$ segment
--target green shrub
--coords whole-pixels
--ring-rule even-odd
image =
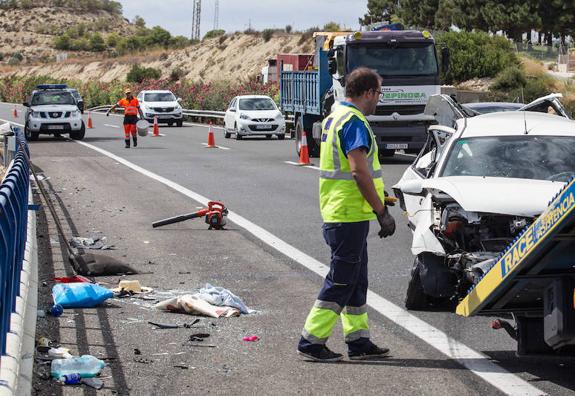
[[[225,30],[221,29],[216,29],[214,30],[209,31],[204,35],[203,39],[209,39],[221,36],[225,34]]]
[[[492,36],[483,32],[445,32],[437,35],[436,40],[439,48],[445,46],[449,49],[451,54],[449,71],[442,75],[443,81],[450,84],[462,82],[473,78],[494,77],[505,69],[511,66],[517,66],[519,62],[512,45],[508,40],[500,36]]]
[[[141,83],[146,80],[151,80],[158,79],[162,76],[160,70],[154,68],[150,68],[142,67],[138,64],[134,64],[130,70],[126,78],[127,82],[137,83]]]
[[[325,24],[323,28],[323,31],[328,32],[336,32],[341,31],[341,29],[340,25],[335,22],[329,22]]]
[[[106,44],[102,36],[98,33],[94,33],[90,38],[90,47],[91,51],[99,52],[103,52],[106,48]]]
[[[171,71],[169,78],[169,80],[173,82],[181,80],[186,74],[186,73],[182,68],[178,67]]]
[[[526,77],[524,73],[520,68],[515,66],[511,66],[503,70],[496,78],[492,85],[491,84],[491,89],[496,90],[511,90],[523,88],[527,85],[527,81]]]
[[[270,41],[274,34],[274,30],[272,29],[266,29],[262,31],[262,37],[264,41],[265,42],[266,42]]]

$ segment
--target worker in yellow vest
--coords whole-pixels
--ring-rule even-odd
[[[298,348],[298,353],[308,360],[324,362],[335,362],[343,359],[343,355],[327,349],[326,343],[338,319],[341,318],[345,338],[348,348],[348,357],[352,360],[359,360],[385,357],[390,349],[378,347],[370,340],[366,301],[368,286],[368,272],[367,239],[370,221],[377,219],[380,225],[379,237],[383,238],[393,235],[395,231],[395,222],[385,206],[383,177],[378,155],[377,141],[365,117],[374,113],[381,94],[381,78],[375,71],[365,68],[357,68],[346,79],[346,100],[338,105],[322,124],[320,164],[320,207],[323,220],[323,236],[331,251],[330,269],[317,299],[306,320]]]

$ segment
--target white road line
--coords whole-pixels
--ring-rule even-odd
[[[208,124],[202,124],[185,122],[182,124],[186,126],[191,126],[208,128],[211,126]],[[224,128],[220,126],[212,125],[212,128],[215,129],[219,129],[223,130]]]
[[[115,128],[116,128],[120,129],[121,127],[116,125],[108,124],[104,124],[104,126]]]
[[[221,146],[218,145],[218,146],[215,147],[222,150],[231,150],[231,149],[227,147]],[[206,143],[201,143],[202,145],[207,147],[209,145]]]
[[[445,333],[375,293],[369,289],[368,294],[369,306],[387,318],[425,342],[448,357],[456,361],[479,377],[507,395],[518,396],[544,395],[546,394],[524,380],[492,362],[489,357],[450,337]],[[248,231],[263,242],[322,277],[325,277],[329,270],[327,266],[245,218],[234,212],[229,212],[229,220]],[[87,143],[76,141],[74,142],[96,151],[136,171],[165,185],[198,202],[206,207],[209,199],[170,180],[158,175],[107,151]]]
[[[300,165],[299,163],[291,161],[284,161],[284,163],[294,166],[298,166],[300,167],[307,168],[311,169],[320,170],[320,168],[316,166],[312,165]]]

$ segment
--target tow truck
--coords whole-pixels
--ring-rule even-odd
[[[313,65],[305,71],[286,71],[280,64],[280,103],[283,111],[294,116],[296,140],[296,149],[299,155],[302,137],[305,133],[310,156],[319,156],[321,122],[331,112],[332,107],[345,99],[345,79],[354,69],[364,66],[376,70],[383,79],[381,96],[375,114],[367,118],[375,132],[381,156],[393,156],[396,150],[403,150],[409,153],[418,153],[425,144],[427,127],[436,120],[423,112],[429,97],[440,93],[440,68],[434,39],[428,31],[403,30],[402,25],[394,24],[373,27],[371,31],[351,32],[314,32],[316,47]],[[446,70],[449,64],[449,51],[444,47],[441,52],[442,59],[441,66]]]
[[[456,308],[456,314],[466,317],[479,315],[502,317],[491,324],[494,329],[505,329],[517,342],[517,352],[518,356],[535,355],[575,355],[575,177],[550,202],[548,208],[501,253],[491,268],[478,283],[474,285]],[[511,318],[515,320],[515,326],[504,319]]]

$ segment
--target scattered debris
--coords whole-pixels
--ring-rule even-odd
[[[135,361],[133,362],[145,364],[149,364],[153,363],[153,360],[141,357],[136,357],[132,360]]]
[[[187,370],[189,367],[187,365],[181,364],[177,364],[172,367],[177,368],[178,368]]]
[[[132,268],[128,265],[114,258],[102,255],[98,255],[90,253],[79,255],[75,255],[74,258],[78,261],[82,260],[82,265],[78,265],[74,266],[77,272],[86,276],[105,276],[125,274],[131,275],[132,274],[138,274],[138,271]],[[87,272],[83,274],[83,268],[87,268]]]
[[[157,327],[159,329],[168,329],[187,328],[191,328],[199,322],[200,322],[200,319],[196,319],[191,323],[178,324],[160,323],[149,321],[147,322],[150,324]]]
[[[66,277],[57,277],[53,279],[56,283],[95,283],[91,280],[81,275],[74,275],[76,276]]]
[[[221,307],[215,306],[193,295],[183,295],[183,296],[171,298],[155,305],[156,309],[172,312],[185,313],[195,315],[203,315],[216,318],[227,317],[240,316],[240,312],[238,309],[229,307]]]
[[[81,383],[85,385],[95,389],[98,390],[102,389],[104,385],[104,383],[101,379],[97,378],[81,378]]]
[[[73,237],[69,242],[72,247],[79,249],[104,250],[113,250],[115,249],[114,245],[108,245],[105,243],[107,239],[106,237],[96,238]]]
[[[71,283],[69,284],[55,284],[52,290],[53,299],[55,304],[59,304],[65,308],[91,308],[96,306],[108,299],[113,297],[113,293],[109,290],[99,285],[88,283]]]
[[[255,336],[248,336],[243,338],[243,341],[250,342],[256,342],[260,340],[260,338],[259,337],[254,335]]]
[[[195,295],[195,296],[213,305],[230,307],[238,309],[243,314],[248,314],[256,312],[249,309],[238,296],[235,295],[230,291],[222,287],[216,287],[208,283]]]
[[[134,354],[137,355],[141,355],[141,351],[137,348],[134,348]]]
[[[60,347],[58,348],[52,348],[48,350],[48,356],[57,359],[68,359],[73,357],[74,356],[70,354],[70,350],[67,348]]]
[[[44,318],[49,315],[54,317],[58,317],[62,315],[64,310],[63,306],[59,304],[54,304],[50,309],[46,310],[43,309],[37,310],[37,314],[39,318]]]
[[[210,334],[206,333],[198,333],[191,335],[189,339],[192,342],[203,342],[204,340],[205,339],[210,337]]]
[[[51,362],[51,374],[53,378],[59,379],[65,375],[74,374],[78,374],[85,378],[97,376],[105,366],[105,362],[90,355],[84,355],[80,357],[73,357],[65,359],[56,359]]]
[[[153,289],[149,287],[145,287],[141,286],[139,280],[121,280],[118,285],[119,286],[111,291],[118,293],[125,292],[129,292],[130,294],[149,293],[153,291]]]

